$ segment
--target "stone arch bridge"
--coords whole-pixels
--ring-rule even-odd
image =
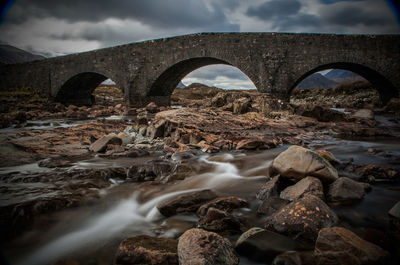
[[[261,33],[202,33],[134,43],[27,63],[0,66],[0,89],[9,89],[19,87],[29,87],[36,90],[42,94],[64,103],[72,103],[78,105],[91,104],[91,93],[104,79],[111,78],[120,87],[131,106],[141,106],[151,101],[164,105],[169,104],[170,95],[182,78],[192,71],[200,67],[213,64],[224,64],[236,67],[248,76],[260,92],[267,93],[274,97],[288,99],[291,91],[302,79],[315,72],[326,69],[335,68],[350,70],[361,75],[372,83],[378,90],[382,100],[386,103],[391,97],[400,97],[400,35],[349,35],[315,34]]]

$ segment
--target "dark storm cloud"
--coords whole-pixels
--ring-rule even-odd
[[[364,9],[362,6],[337,6],[333,7],[328,7],[322,10],[321,15],[323,18],[325,23],[344,26],[354,26],[358,24],[362,24],[368,26],[373,26],[377,25],[379,26],[386,25],[392,23],[391,17],[387,16],[383,16],[381,14]]]
[[[294,29],[300,27],[307,29],[312,28],[317,26],[320,22],[318,17],[314,15],[301,13],[300,10],[302,6],[299,0],[273,0],[272,1],[266,2],[256,7],[249,7],[247,11],[247,15],[252,16],[265,21],[271,22],[273,26],[277,28],[278,30],[289,31]]]
[[[82,21],[99,22],[108,18],[127,19],[131,19],[139,21],[145,24],[160,28],[203,28],[209,26],[213,26],[215,30],[228,31],[234,31],[239,29],[238,26],[228,23],[225,15],[221,7],[221,3],[211,4],[211,6],[206,6],[203,1],[193,0],[166,0],[162,1],[154,0],[118,0],[114,1],[106,0],[71,0],[67,1],[61,0],[16,0],[9,13],[6,18],[9,23],[21,23],[31,18],[45,18],[52,17],[65,20],[69,22],[78,22]],[[233,1],[226,7],[233,9],[237,6],[237,1]],[[223,1],[224,4],[229,3],[229,1]]]
[[[251,16],[256,17],[263,20],[269,20],[273,18],[291,15],[298,13],[301,7],[300,1],[295,0],[271,0],[273,1],[266,2],[256,7],[249,7],[247,11],[247,15]]]

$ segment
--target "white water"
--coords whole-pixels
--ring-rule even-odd
[[[185,187],[192,186],[193,188],[170,192],[159,196],[141,204],[137,200],[139,194],[135,193],[129,198],[121,201],[116,206],[105,212],[82,223],[78,229],[61,236],[45,245],[27,257],[17,263],[19,265],[32,265],[49,264],[67,255],[97,242],[106,240],[118,233],[129,227],[134,227],[135,230],[140,231],[149,226],[152,222],[162,218],[156,206],[161,202],[179,195],[208,188],[215,188],[235,179],[243,179],[235,165],[227,162],[221,162],[209,161],[206,156],[198,159],[215,167],[213,172],[206,173],[189,179],[193,183]],[[232,160],[233,156],[228,158]]]

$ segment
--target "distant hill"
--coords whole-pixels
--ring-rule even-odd
[[[357,74],[351,71],[344,70],[340,69],[333,69],[326,74],[325,73],[325,77],[330,79],[338,83],[350,83],[358,81],[366,81],[364,78]]]
[[[332,88],[337,86],[340,85],[336,82],[327,78],[323,75],[319,73],[314,73],[306,78],[301,82],[298,84],[296,88],[299,89],[319,88]]]
[[[12,46],[8,45],[0,45],[0,63],[7,64],[11,64],[20,63],[38,60],[45,59],[45,56],[35,55],[28,52]]]
[[[178,85],[177,84],[176,88],[182,88],[180,89],[185,88],[186,88],[186,86],[180,81]]]

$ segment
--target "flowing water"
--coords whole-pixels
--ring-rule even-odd
[[[197,219],[196,214],[181,214],[166,219],[159,213],[156,207],[160,202],[181,194],[202,189],[211,189],[221,196],[233,195],[246,199],[251,203],[249,208],[240,209],[238,214],[251,220],[254,226],[262,226],[265,217],[258,217],[255,212],[260,203],[254,196],[267,179],[272,160],[289,146],[284,145],[270,150],[244,153],[234,152],[212,156],[204,155],[197,157],[196,162],[207,169],[186,179],[159,187],[146,186],[139,188],[137,183],[123,183],[107,189],[95,204],[90,204],[38,217],[30,231],[5,245],[5,254],[11,264],[24,265],[54,264],[57,260],[73,259],[86,264],[112,264],[118,244],[125,238],[142,234],[165,237],[177,237],[186,230],[196,225]],[[351,205],[330,205],[345,223],[361,234],[379,236],[383,235],[388,223],[387,211],[400,199],[400,185],[391,183],[377,183],[361,202]],[[331,151],[339,159],[343,161],[354,159],[355,164],[365,164],[372,163],[395,167],[400,167],[400,140],[392,139],[369,141],[355,141],[333,138],[311,141],[307,147],[314,149],[323,149]],[[111,160],[100,158],[77,162],[73,167],[77,168],[106,167],[128,164],[131,158]],[[241,257],[241,264],[257,264]],[[373,153],[367,151],[372,149],[377,151]],[[0,169],[4,171],[12,169]]]

